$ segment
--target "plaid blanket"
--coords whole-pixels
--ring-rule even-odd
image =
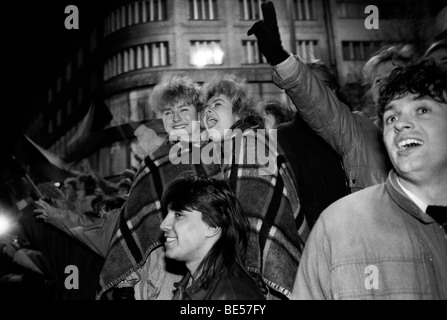
[[[172,150],[173,145],[166,142],[159,148],[154,156],[154,162],[148,157],[141,165],[134,180],[128,200],[123,209],[119,227],[108,254],[100,278],[101,289],[98,294],[98,298],[106,291],[143,266],[151,251],[161,245],[162,232],[159,228],[161,221],[160,199],[164,188],[173,180],[187,174],[199,174],[228,179],[250,221],[250,234],[245,265],[250,272],[260,277],[267,286],[289,298],[292,290],[300,259],[309,231],[304,215],[300,213],[300,206],[297,192],[294,186],[290,169],[283,157],[275,150],[276,142],[267,135],[265,137],[252,130],[235,131],[225,142],[213,142],[200,149],[176,145]]]
[[[117,232],[112,240],[105,263],[100,275],[100,289],[97,296],[98,299],[108,290],[127,278],[130,274],[143,266],[151,251],[160,246],[163,233],[159,227],[162,221],[162,217],[160,203],[163,191],[175,179],[191,174],[196,175],[215,176],[220,174],[220,165],[203,165],[197,157],[201,151],[187,143],[171,144],[167,138],[161,147],[155,152],[152,158],[146,157],[140,166],[136,174],[127,200],[122,210]],[[177,150],[172,161],[172,155],[172,150]]]
[[[223,171],[225,178],[227,178],[241,203],[245,213],[249,219],[251,228],[245,263],[246,268],[251,272],[260,276],[267,286],[289,298],[293,287],[304,245],[309,233],[309,228],[304,216],[300,211],[300,206],[297,191],[294,185],[291,170],[283,157],[277,151],[276,135],[263,134],[263,130],[245,130],[241,127],[242,131],[235,131],[220,147],[224,158]]]

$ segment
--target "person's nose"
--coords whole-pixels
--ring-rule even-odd
[[[168,214],[164,219],[161,224],[160,227],[161,230],[165,232],[170,230],[172,227],[172,218],[170,214]]]
[[[179,111],[175,110],[177,111],[174,111],[173,116],[173,120],[174,122],[178,122],[182,119],[181,118]]]
[[[401,114],[398,120],[396,121],[395,126],[396,131],[401,131],[405,129],[409,129],[414,127],[414,124],[410,115]]]

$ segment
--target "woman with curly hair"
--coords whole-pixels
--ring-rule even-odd
[[[214,150],[213,154],[220,154],[223,173],[241,203],[243,210],[250,222],[250,232],[245,266],[257,280],[259,285],[268,299],[283,298],[288,297],[297,271],[299,258],[308,233],[308,226],[306,220],[299,211],[299,200],[293,181],[293,176],[289,164],[276,150],[276,138],[273,131],[271,135],[264,130],[263,120],[255,110],[255,103],[242,79],[226,75],[206,85],[204,90],[206,105],[201,112],[202,124],[213,141]]]

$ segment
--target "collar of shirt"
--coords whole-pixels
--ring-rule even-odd
[[[425,213],[428,206],[429,205],[422,200],[407,189],[402,185],[399,178],[397,178],[397,181],[399,185],[409,198]]]

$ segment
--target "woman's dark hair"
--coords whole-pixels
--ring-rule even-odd
[[[226,181],[208,178],[191,176],[174,181],[163,194],[161,205],[163,214],[166,215],[168,210],[180,211],[185,210],[195,210],[202,213],[202,219],[208,226],[221,228],[221,236],[203,259],[196,272],[199,276],[197,280],[199,285],[207,288],[218,275],[224,266],[233,273],[235,263],[239,263],[242,267],[245,256],[246,247],[248,242],[249,222],[247,218],[244,214],[240,203]]]
[[[423,61],[417,63],[394,69],[384,84],[380,87],[380,94],[378,111],[380,123],[383,126],[383,116],[386,106],[393,100],[398,99],[407,94],[416,94],[416,98],[429,97],[441,103],[447,103],[447,72],[445,68],[439,68],[434,61]]]

